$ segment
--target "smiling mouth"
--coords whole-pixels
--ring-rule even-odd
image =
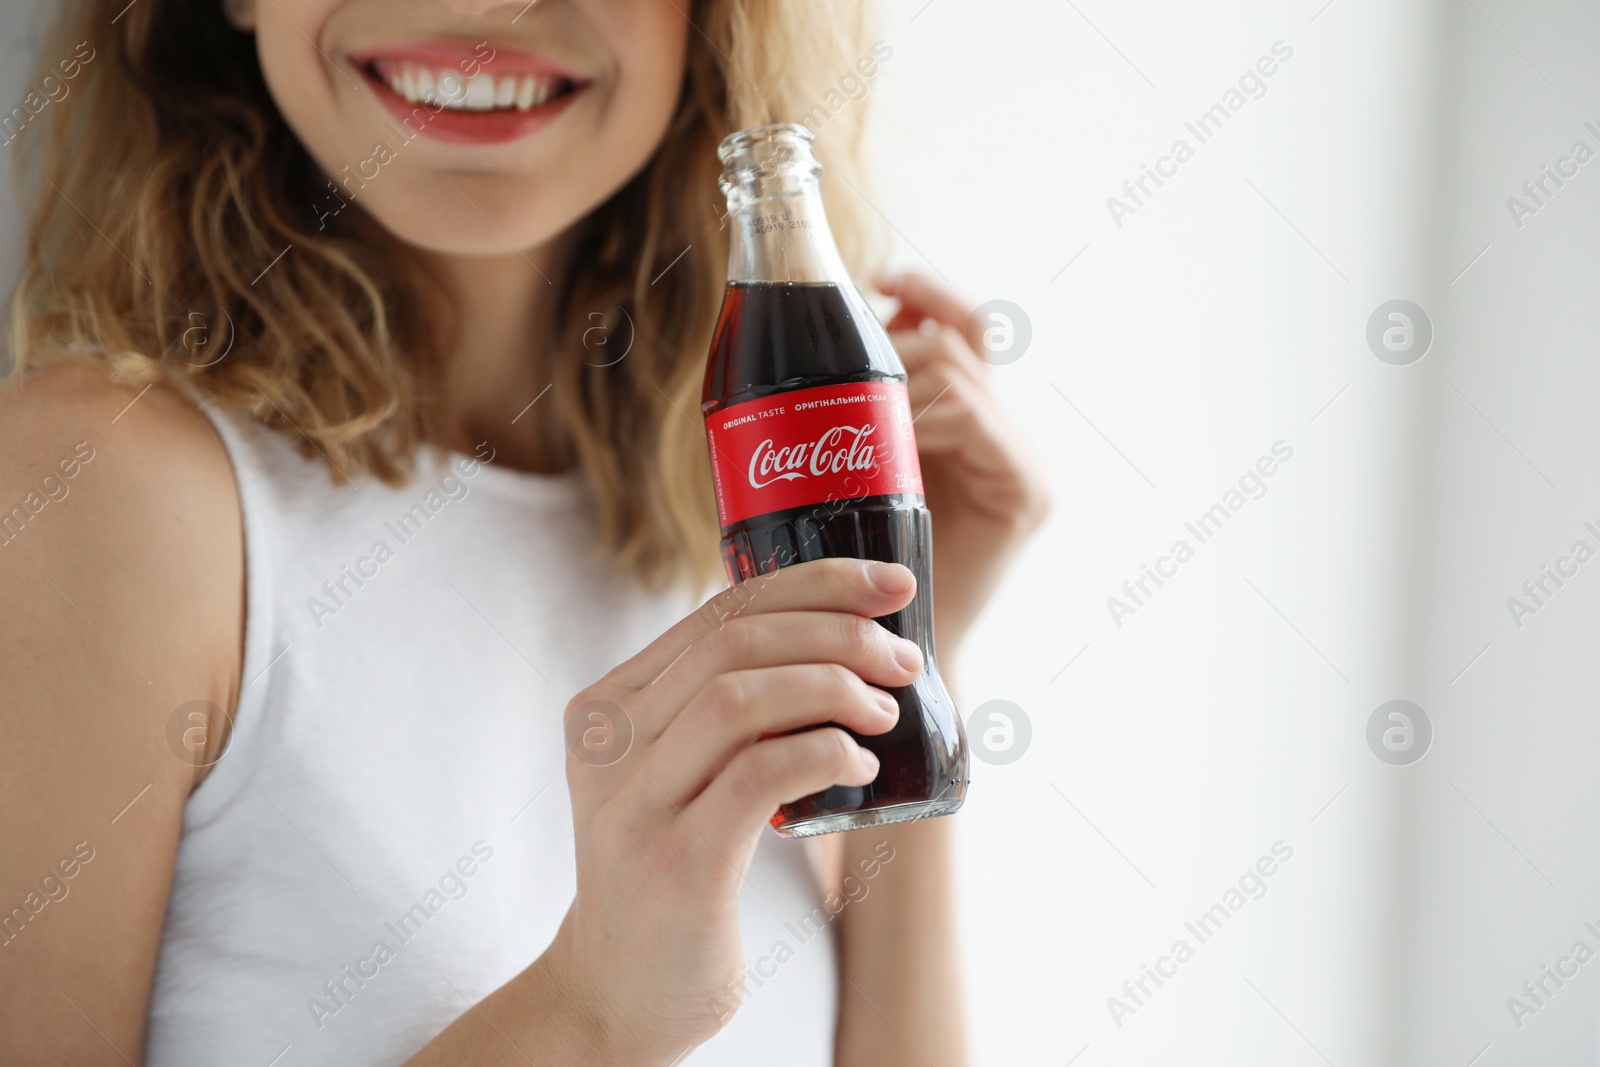
[[[584,87],[571,78],[557,73],[508,73],[496,75],[484,69],[469,78],[459,70],[416,61],[373,58],[362,64],[363,73],[410,104],[422,104],[459,112],[492,112],[527,113],[563,102]]]

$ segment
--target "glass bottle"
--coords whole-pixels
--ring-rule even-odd
[[[933,635],[931,521],[923,494],[903,366],[885,331],[848,275],[831,236],[822,202],[812,133],[800,125],[754,127],[729,136],[719,147],[730,237],[727,291],[713,337],[702,400],[722,531],[722,554],[732,583],[797,563],[830,556],[901,562],[917,576],[917,591],[909,606],[876,621],[919,646],[926,666],[912,685],[888,690],[900,706],[899,722],[887,735],[851,735],[880,759],[880,773],[867,787],[838,786],[783,806],[770,822],[780,835],[801,837],[949,814],[961,806],[967,789],[969,761],[962,722],[940,674]]]

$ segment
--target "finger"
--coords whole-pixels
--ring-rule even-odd
[[[913,330],[890,333],[891,340],[908,371],[914,377],[919,371],[936,367],[948,367],[963,372],[977,381],[984,381],[987,374],[988,365],[979,353],[974,350],[965,336],[954,328],[942,325],[932,332]]]
[[[958,392],[952,389],[945,398],[922,409],[916,424],[918,450],[926,461],[938,457],[938,464],[924,463],[925,480],[938,476],[942,486],[958,488],[963,508],[1020,529],[1033,529],[1050,509],[1048,479],[1030,445],[998,414],[983,407],[950,401]]]
[[[875,778],[879,768],[878,759],[838,728],[822,728],[763,741],[743,749],[684,811],[709,842],[727,853],[747,844],[770,819],[779,806],[837,785],[865,786]]]
[[[1001,441],[996,439],[981,416],[971,408],[954,399],[959,391],[951,389],[938,399],[931,400],[920,409],[916,429],[919,454],[926,457],[951,455],[960,460],[963,469],[978,469],[999,468],[1002,464],[1006,451]]]
[[[925,439],[931,425],[935,423],[947,423],[954,419],[970,423],[974,432],[988,428],[1003,415],[984,381],[980,380],[965,368],[940,363],[927,365],[913,372],[908,383],[908,402],[912,412],[919,452],[930,451],[930,442]]]
[[[718,675],[729,672],[808,663],[834,663],[848,669],[869,684],[887,687],[908,686],[922,670],[922,656],[916,644],[894,635],[872,619],[853,614],[814,611],[753,615],[736,619],[704,638],[635,697],[631,704],[637,735],[648,743],[660,735],[702,687]]]
[[[924,322],[936,326],[933,320],[926,317],[921,310],[905,304],[900,304],[893,316],[885,325],[885,330],[892,334],[903,332],[915,332],[920,330]]]
[[[644,771],[663,793],[680,805],[688,805],[741,750],[765,737],[830,722],[865,735],[881,734],[892,728],[899,716],[898,704],[886,691],[866,685],[855,673],[835,663],[814,663],[730,672],[714,678],[670,723],[649,751]]]
[[[885,275],[877,280],[876,287],[885,295],[898,299],[902,303],[895,319],[908,318],[912,327],[923,319],[930,319],[956,329],[965,336],[974,307],[947,285],[919,272],[905,272]]]
[[[965,423],[971,433],[992,437],[998,435],[1007,424],[1004,411],[994,400],[982,382],[975,382],[959,370],[940,367],[913,378],[908,393],[908,400],[913,413],[919,450],[926,450],[928,442],[923,440],[934,424],[956,422]],[[981,444],[981,440],[973,440],[974,447]]]
[[[979,381],[966,369],[946,363],[927,363],[913,370],[907,383],[908,399],[914,413],[920,415],[924,408],[937,398],[949,396],[953,399],[969,405],[983,397],[985,383]]]
[[[839,557],[797,564],[748,579],[716,595],[610,674],[596,687],[601,695],[613,700],[647,686],[695,646],[725,628],[732,620],[754,615],[800,611],[853,612],[865,618],[885,616],[910,602],[915,590],[915,577],[902,565]]]

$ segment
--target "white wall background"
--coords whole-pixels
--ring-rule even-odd
[[[1032,349],[994,374],[1009,406],[1051,461],[1059,510],[1005,587],[962,666],[966,705],[1008,698],[1030,714],[1033,746],[1011,766],[979,766],[964,822],[965,952],[980,1064],[1571,1065],[1596,1063],[1598,966],[1586,965],[1518,1028],[1505,1001],[1582,939],[1600,949],[1582,922],[1600,918],[1595,639],[1600,567],[1585,568],[1518,630],[1504,602],[1570,546],[1600,514],[1594,363],[1600,163],[1589,164],[1519,230],[1504,202],[1581,137],[1599,151],[1599,12],[1578,2],[1174,2],[894,2],[883,36],[896,50],[874,87],[882,180],[875,201],[902,237],[898,261],[940,271],[977,299],[1009,298],[1031,317]],[[1115,626],[1106,603],[1280,438],[1295,457],[1134,616]],[[1409,367],[1380,362],[1363,336],[1373,309],[1396,297],[1422,305],[1436,330],[1431,350]],[[1381,763],[1364,740],[1369,715],[1395,697],[1420,704],[1436,731],[1426,758],[1408,767]],[[1213,139],[1202,145],[1184,129],[1279,39],[1295,54]],[[1184,930],[1281,838],[1295,855],[1203,946]],[[1182,136],[1196,155],[1119,229],[1105,202]],[[1114,1022],[1106,1001],[1182,936],[1197,951],[1135,1014]]]
[[[1600,451],[1596,445],[1600,161],[1589,164],[1519,230],[1504,202],[1581,138],[1600,151],[1600,10],[1576,0],[1076,1],[892,0],[882,36],[895,52],[871,86],[881,178],[872,200],[900,235],[899,261],[938,271],[977,299],[1008,298],[1029,314],[1033,346],[1019,362],[994,369],[999,390],[1050,461],[1059,508],[1000,594],[960,668],[967,705],[1008,698],[1032,718],[1032,747],[1012,766],[979,766],[962,828],[965,956],[981,1065],[1577,1065],[1597,1062],[1599,962],[1588,964],[1518,1028],[1505,1001],[1600,927],[1600,717],[1595,714],[1600,563],[1588,565],[1518,629],[1505,601],[1580,538],[1600,550]],[[1135,615],[1115,626],[1105,604],[1281,439],[1294,458]],[[1427,756],[1409,767],[1380,763],[1364,740],[1368,715],[1394,697],[1416,701],[1436,730]],[[1372,310],[1395,297],[1421,304],[1436,331],[1430,351],[1408,367],[1380,362],[1363,338]],[[1294,54],[1208,144],[1183,129],[1281,39]],[[1294,856],[1203,946],[1185,929],[1281,839]],[[1181,136],[1196,155],[1119,229],[1105,202]],[[33,3],[0,1],[0,100],[26,92]],[[1182,937],[1196,954],[1119,1028],[1106,1003]],[[15,248],[15,222],[0,216],[0,239]]]
[[[39,37],[43,30],[45,6],[38,0],[0,0],[0,118],[19,105],[32,87],[30,83],[40,47]],[[0,294],[9,295],[15,283],[20,254],[22,226],[15,194],[15,145],[0,145]],[[0,370],[5,366],[6,357],[0,353]],[[10,133],[0,133],[1,140]]]

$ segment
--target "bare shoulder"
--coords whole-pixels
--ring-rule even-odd
[[[115,383],[97,369],[83,364],[51,367],[0,389],[0,448],[11,459],[37,458],[76,432],[79,440],[96,439],[129,455],[137,453],[196,475],[210,474],[232,485],[225,451],[206,417],[169,387],[158,385],[142,388]]]
[[[13,603],[37,603],[48,615],[62,600],[100,602],[119,619],[159,622],[159,631],[127,634],[129,642],[152,641],[151,656],[177,655],[179,669],[199,666],[193,655],[228,651],[212,639],[218,634],[238,633],[243,593],[243,544],[237,492],[226,452],[210,422],[191,403],[164,385],[141,389],[115,384],[93,367],[62,366],[50,369],[0,391],[0,582]],[[188,653],[170,646],[181,640]]]
[[[28,1062],[100,1062],[108,1039],[120,1049],[140,1049],[150,984],[186,799],[206,759],[173,742],[172,720],[186,705],[232,709],[239,686],[244,600],[243,540],[236,489],[225,449],[206,417],[168,387],[130,388],[114,384],[92,367],[59,367],[0,390],[0,645],[0,820],[0,967],[24,981],[0,980],[0,1031],[19,1035]],[[104,1037],[88,1027],[69,1002],[97,1005],[96,1023]]]
[[[205,416],[168,387],[157,385],[142,389],[115,384],[92,367],[63,366],[50,369],[0,391],[0,552],[47,553],[78,566],[96,567],[94,560],[65,558],[86,547],[109,552],[107,563],[137,560],[154,571],[150,575],[120,574],[123,583],[152,584],[146,577],[166,577],[167,564],[236,554],[225,535],[239,537],[237,496],[225,449]]]

